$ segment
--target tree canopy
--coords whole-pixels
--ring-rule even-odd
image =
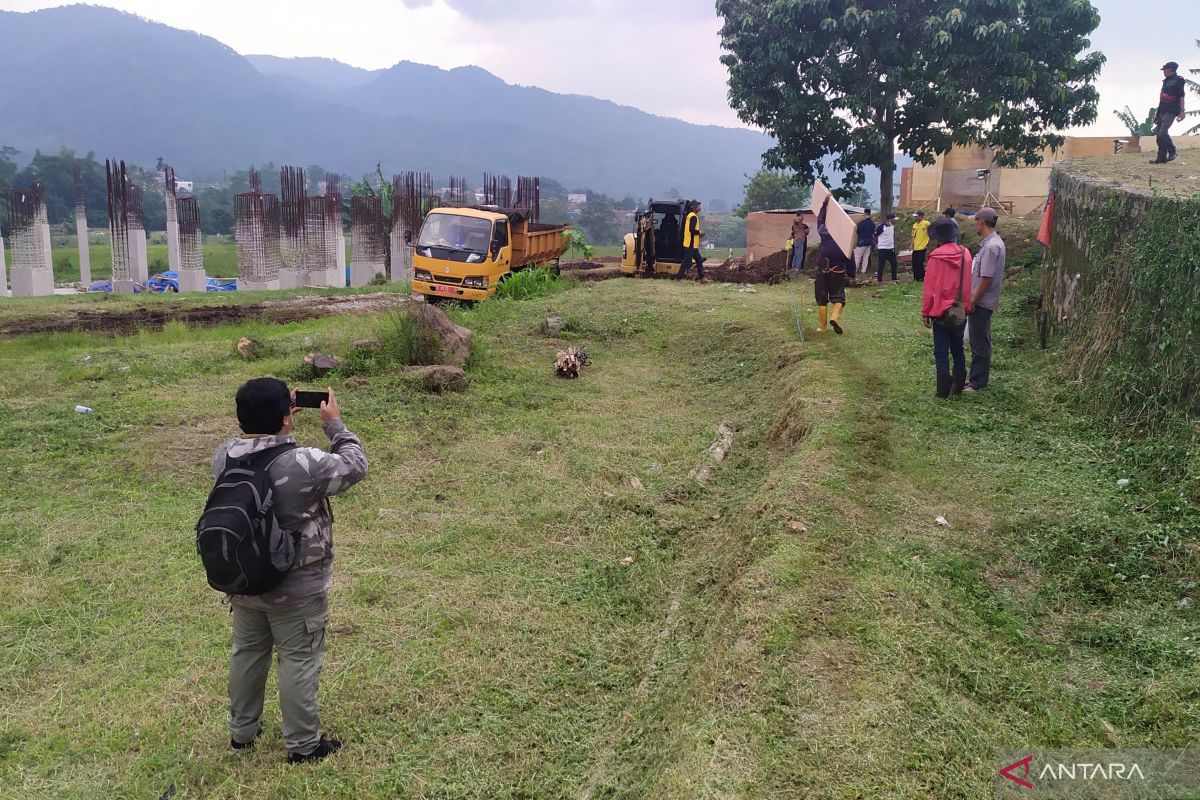
[[[778,170],[764,169],[750,177],[746,185],[744,199],[734,212],[737,216],[744,217],[753,212],[778,209],[795,209],[805,206],[811,197],[811,187],[798,184],[794,175]]]
[[[955,145],[976,143],[999,150],[999,165],[1038,164],[1045,147],[1062,145],[1064,137],[1056,132],[1095,121],[1099,96],[1093,84],[1105,60],[1101,53],[1081,54],[1091,46],[1088,37],[1099,23],[1099,14],[1088,0],[993,0],[968,4],[956,0],[716,0],[717,12],[723,17],[722,44],[729,53],[722,58],[730,73],[730,101],[741,120],[772,132],[778,143],[764,156],[768,167],[794,169],[805,181],[825,176],[821,157],[832,154],[834,167],[845,174],[848,189],[862,184],[867,164],[881,168],[880,201],[884,211],[892,208],[896,146],[926,165]]]

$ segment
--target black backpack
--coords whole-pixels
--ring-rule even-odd
[[[232,595],[260,595],[277,587],[293,564],[298,546],[299,533],[282,531],[274,515],[273,487],[268,472],[275,459],[296,448],[295,444],[284,444],[239,460],[227,457],[225,467],[209,497],[204,511],[196,527],[196,548],[206,571],[208,583],[215,590]]]

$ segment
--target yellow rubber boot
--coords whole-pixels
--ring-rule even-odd
[[[828,310],[827,306],[818,306],[819,320],[819,324],[817,332],[822,334],[826,332],[827,328]]]
[[[837,335],[843,335],[843,330],[840,324],[840,319],[844,304],[840,303],[835,303],[833,306],[833,310],[830,323]]]

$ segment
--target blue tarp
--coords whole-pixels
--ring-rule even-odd
[[[98,280],[91,283],[88,288],[88,292],[108,293],[112,293],[112,282],[108,280]],[[140,285],[134,284],[134,293],[141,293],[146,290]]]
[[[154,275],[148,282],[148,289],[153,292],[179,292],[179,286],[178,273],[174,271],[165,271]],[[206,291],[214,292],[237,291],[236,281],[227,281],[212,277],[206,275]]]

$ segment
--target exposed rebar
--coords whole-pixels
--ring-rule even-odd
[[[181,270],[192,271],[204,271],[202,231],[198,204],[195,197],[185,197],[178,200],[179,245],[180,251]]]

